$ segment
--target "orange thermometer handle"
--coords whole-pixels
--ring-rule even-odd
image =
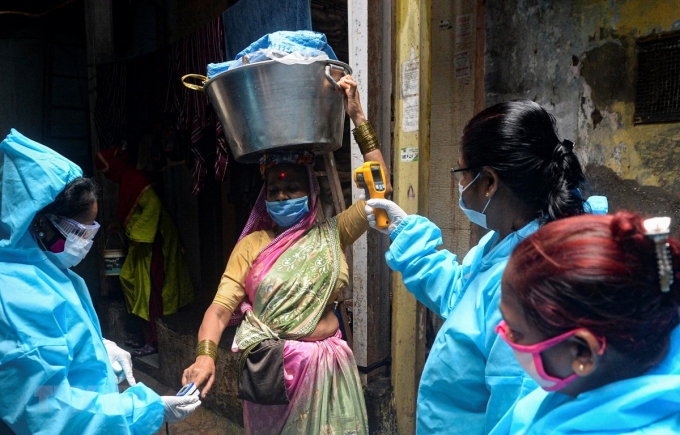
[[[376,220],[376,229],[383,229],[388,227],[390,223],[386,210],[381,208],[373,208],[373,212],[375,216]],[[384,198],[384,195],[381,196]]]
[[[364,188],[366,199],[384,199],[385,195],[385,176],[383,168],[379,162],[371,161],[366,161],[363,165],[354,171],[354,180],[359,188]],[[386,210],[379,208],[373,208],[373,213],[375,217],[377,230],[389,227],[390,223]]]

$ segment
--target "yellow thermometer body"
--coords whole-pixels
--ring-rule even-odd
[[[354,171],[354,180],[358,188],[364,189],[366,199],[384,199],[386,191],[385,173],[381,164],[375,161],[368,161]],[[376,228],[387,228],[390,224],[387,213],[384,209],[374,208],[374,213],[376,220]]]

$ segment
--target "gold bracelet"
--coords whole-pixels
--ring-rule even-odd
[[[364,155],[375,150],[379,149],[380,145],[378,139],[378,138],[369,122],[366,121],[359,126],[355,128],[352,132],[363,156]]]
[[[196,357],[204,355],[210,356],[213,360],[217,361],[217,344],[211,340],[202,340],[197,344],[196,349]]]

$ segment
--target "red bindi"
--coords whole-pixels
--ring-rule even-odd
[[[281,172],[278,177],[279,180],[283,180],[286,176],[285,172]]]

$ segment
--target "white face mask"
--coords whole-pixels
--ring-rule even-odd
[[[60,269],[68,269],[80,263],[90,250],[93,244],[92,240],[77,236],[74,234],[69,234],[64,243],[64,250],[60,252],[53,252],[46,248],[44,252],[47,257],[53,263]],[[42,240],[39,241],[42,245]]]
[[[65,240],[64,249],[62,252],[55,253],[48,250],[45,251],[46,256],[60,269],[67,269],[75,266],[81,262],[82,260],[88,253],[93,244],[93,240],[85,238],[79,237],[73,234],[69,234]]]
[[[59,252],[55,252],[54,245],[45,248],[45,254],[59,269],[67,269],[79,264],[88,253],[93,244],[93,240],[100,226],[96,221],[91,225],[82,224],[72,219],[57,215],[47,214],[46,216],[54,226],[65,238],[63,251]]]
[[[464,213],[470,221],[488,230],[486,216],[484,213],[491,201],[493,194],[489,198],[482,212],[475,211],[466,207],[462,197],[464,191],[472,185],[480,176],[481,172],[477,173],[479,174],[464,188],[459,182],[459,206]]]

